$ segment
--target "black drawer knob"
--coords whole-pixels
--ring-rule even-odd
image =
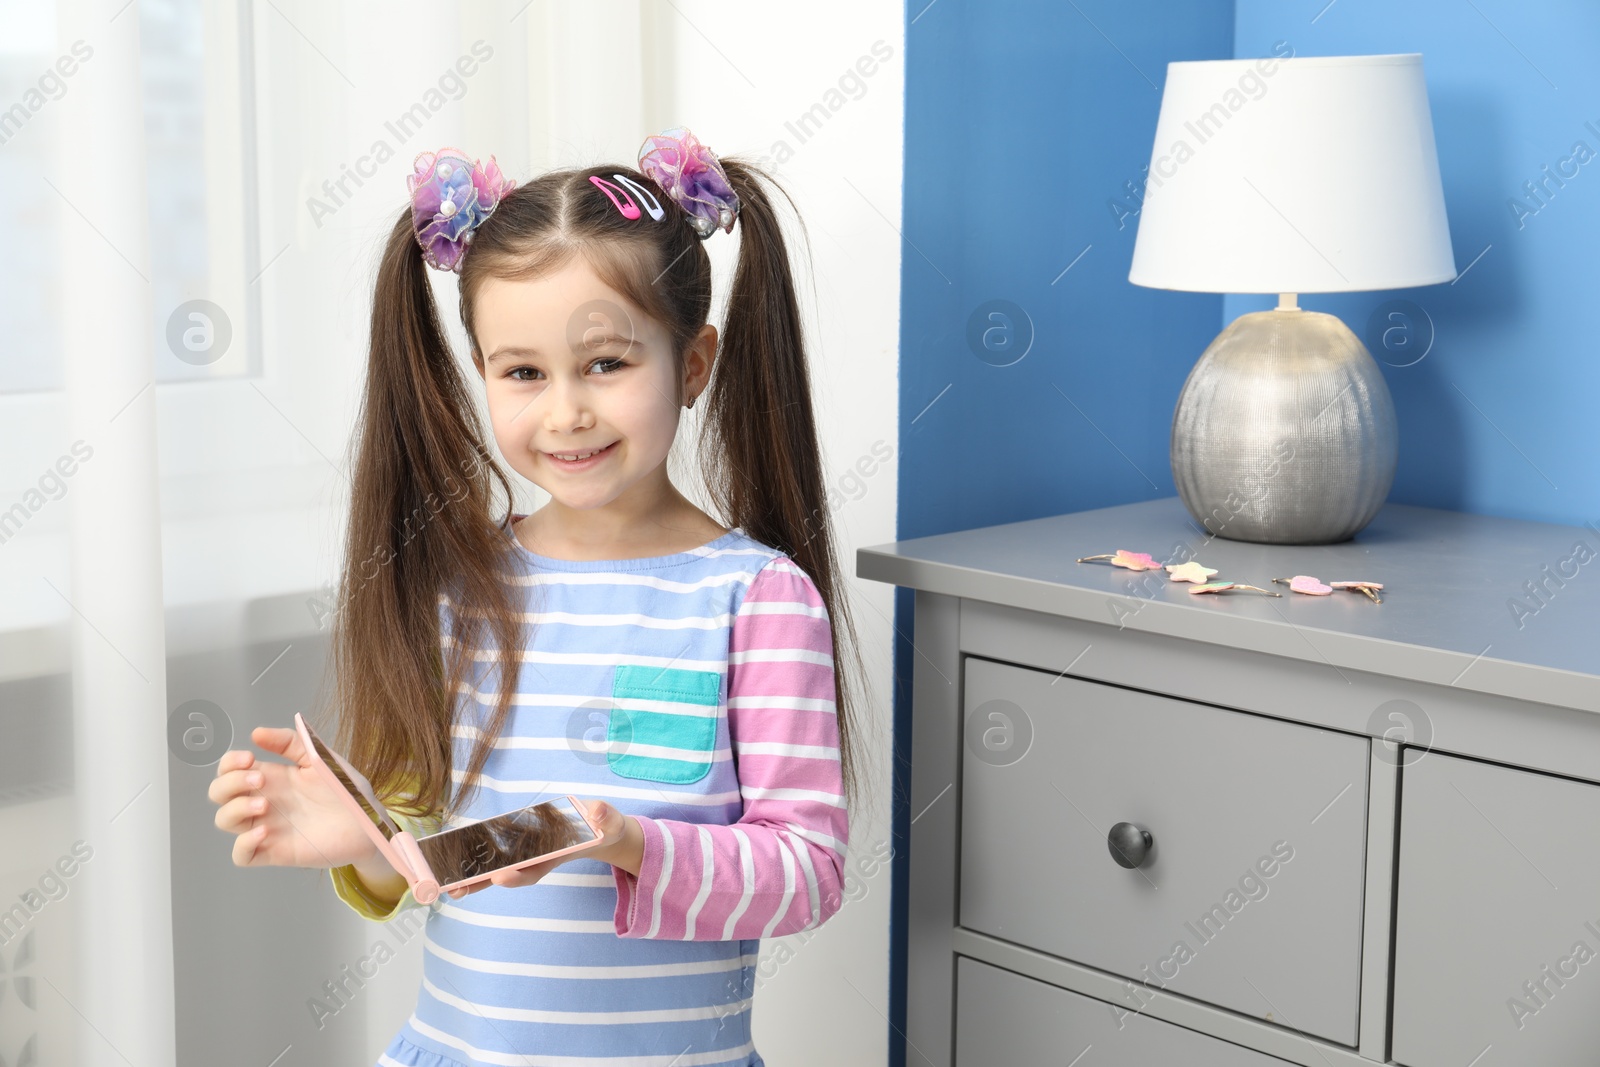
[[[1140,867],[1146,860],[1153,845],[1153,839],[1150,833],[1128,822],[1120,822],[1111,827],[1108,836],[1108,848],[1114,860],[1122,867],[1131,869]]]

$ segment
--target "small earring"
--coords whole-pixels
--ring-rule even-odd
[[[686,408],[692,409],[696,398],[691,396],[686,405]]]

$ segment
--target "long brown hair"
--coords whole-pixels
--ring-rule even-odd
[[[446,341],[407,203],[388,236],[375,287],[365,389],[355,437],[351,503],[330,660],[336,676],[338,743],[394,810],[448,814],[460,811],[509,715],[525,625],[513,586],[501,576],[513,570],[514,548],[507,533],[513,499],[512,486],[487,445],[469,383]],[[860,774],[852,748],[860,657],[830,523],[800,313],[782,229],[766,184],[794,203],[772,177],[742,158],[719,160],[740,201],[738,257],[702,423],[701,468],[713,504],[726,524],[788,555],[814,582],[827,608],[833,639],[837,718],[846,802],[853,808]],[[519,280],[545,275],[581,254],[604,282],[665,328],[672,342],[681,407],[684,355],[709,317],[712,273],[710,260],[688,217],[649,177],[630,167],[609,165],[549,172],[512,190],[475,233],[459,271],[459,311],[480,375],[484,360],[474,332],[474,298],[487,277]],[[456,720],[458,687],[475,672],[471,649],[513,649],[502,657],[498,699],[457,792],[452,787],[451,731]],[[662,223],[626,219],[588,178],[620,173],[656,195],[669,214]],[[450,597],[452,633],[441,649],[439,600]]]

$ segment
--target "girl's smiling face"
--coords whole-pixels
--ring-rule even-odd
[[[678,495],[668,481],[665,464],[679,421],[677,369],[666,330],[600,279],[580,253],[556,271],[532,280],[485,279],[477,295],[474,316],[491,422],[498,448],[512,468],[550,494],[559,525],[591,538],[625,540],[631,524],[674,508]],[[685,397],[698,396],[708,380],[717,331],[707,325],[685,359]],[[578,465],[556,458],[604,450]],[[569,514],[573,512],[601,512],[581,518]]]

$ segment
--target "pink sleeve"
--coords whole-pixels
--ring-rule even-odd
[[[831,634],[825,606],[812,580],[786,556],[775,557],[754,577],[732,625],[728,685],[728,721],[743,807],[742,817],[731,826],[639,817],[645,843],[638,877],[614,866],[617,900],[614,919],[618,937],[684,940],[734,940],[781,936],[819,926],[840,908],[848,827],[838,743]]]

